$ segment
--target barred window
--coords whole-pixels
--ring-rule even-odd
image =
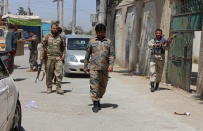
[[[176,8],[176,12],[177,14],[184,13],[200,12],[203,10],[203,1],[201,0],[180,0],[180,1]]]

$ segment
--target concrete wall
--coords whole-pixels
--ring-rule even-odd
[[[128,7],[126,19],[126,39],[125,43],[126,47],[124,48],[126,48],[125,55],[125,66],[128,67],[129,71],[130,70],[134,67],[132,67],[135,55],[135,36],[136,38],[135,34],[134,29],[133,31],[135,25],[134,22],[137,18],[136,9],[136,7],[132,6],[133,7]]]
[[[165,0],[165,2],[163,4],[163,8],[161,20],[160,27],[163,31],[163,33],[166,39],[167,38],[168,38],[170,33],[170,29],[171,15],[175,13],[176,12],[172,9],[175,7],[177,0],[175,1],[169,0]],[[163,71],[162,80],[164,82],[168,81],[167,80],[167,69],[168,55],[168,51],[166,51],[165,54],[165,63]]]
[[[203,65],[203,32],[201,35],[201,43],[200,47],[199,62],[198,72],[197,87],[197,93],[200,97],[201,98],[203,99],[203,67],[202,69]],[[202,32],[203,30],[203,21],[202,23]]]
[[[115,8],[108,8],[107,11],[107,28],[106,26],[107,29],[106,34],[109,39],[111,39],[112,42],[115,48],[115,24],[116,10]]]
[[[147,2],[144,7],[143,14],[141,30],[140,44],[139,57],[139,70],[138,70],[141,74],[146,75],[147,75],[148,71],[149,61],[150,51],[147,44],[149,40],[153,39],[154,37],[154,31],[158,26],[158,24],[156,12],[156,7],[154,2]]]
[[[140,11],[142,7],[136,5],[141,2],[137,2],[134,4],[129,4],[129,1],[127,0],[128,2],[124,1],[125,2],[118,5],[121,5],[114,8],[108,8],[107,19],[107,37],[111,39],[115,45],[116,59],[116,64],[120,65],[120,66],[128,68],[129,71],[135,71],[136,69],[136,63],[138,58],[137,56],[138,48],[137,44],[139,39],[140,33],[141,24],[140,20],[141,14],[143,12]],[[132,2],[134,0],[130,0]]]
[[[116,64],[123,66],[124,66],[123,60],[124,62],[123,56],[124,58],[122,51],[123,53],[123,45],[122,40],[123,42],[122,33],[123,35],[122,31],[123,27],[122,10],[117,10],[116,15],[115,21],[115,25],[114,30],[115,28],[115,48]]]
[[[197,61],[196,60],[198,61],[199,59],[200,45],[201,39],[201,35],[202,31],[196,31],[194,32],[193,45],[193,61]]]

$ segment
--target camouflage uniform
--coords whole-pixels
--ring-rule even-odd
[[[52,88],[52,82],[54,73],[56,77],[56,86],[57,88],[61,88],[61,84],[63,76],[63,65],[62,56],[65,56],[65,42],[63,38],[59,35],[55,37],[50,34],[48,34],[48,35],[44,37],[42,42],[42,46],[47,49],[47,60],[45,65],[46,67],[46,82],[47,88]],[[42,57],[44,53],[44,50],[40,50],[42,51],[41,56]]]
[[[162,46],[164,47],[156,48],[152,46],[156,43],[164,44],[164,45],[166,44],[166,40],[163,38],[159,41],[155,38],[151,40],[148,43],[149,48],[151,49],[150,64],[150,82],[154,82],[159,83],[161,81],[162,75],[165,59],[165,51],[166,47]]]
[[[30,53],[29,61],[30,65],[30,69],[35,70],[33,69],[37,69],[38,63],[37,65],[38,53],[38,49],[37,51],[38,43],[37,37],[35,34],[33,37],[32,35],[32,39],[35,41],[31,41],[31,44],[29,45]]]
[[[89,60],[90,58],[90,95],[93,101],[99,101],[102,96],[104,95],[106,88],[108,80],[108,67],[112,67],[113,69],[114,59],[114,50],[112,44],[110,40],[105,38],[101,41],[96,38],[92,38],[94,39],[91,39],[87,47],[87,50],[84,63],[84,68],[87,68],[88,66]]]
[[[43,50],[44,47],[42,43],[40,43],[40,57],[43,56],[44,52],[44,48]],[[46,73],[46,69],[47,57],[45,58],[43,58],[43,62],[42,65],[44,65],[44,69]]]

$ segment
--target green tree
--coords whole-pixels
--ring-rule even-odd
[[[23,7],[20,7],[16,10],[18,10],[17,15],[27,15],[27,11],[25,11]],[[30,15],[33,15],[33,11],[32,13],[29,7]]]

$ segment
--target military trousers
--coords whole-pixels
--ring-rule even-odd
[[[36,68],[37,70],[38,63],[37,65],[38,53],[37,49],[35,50],[30,50],[30,58],[29,56],[30,69],[32,69]]]
[[[98,101],[102,98],[105,93],[108,81],[108,71],[100,70],[91,70],[90,73],[90,95],[93,101]]]
[[[56,86],[57,88],[61,88],[61,84],[63,76],[63,63],[61,59],[62,58],[55,58],[51,59],[47,59],[46,64],[46,82],[47,88],[52,88],[52,83],[53,77],[55,74],[56,80]]]
[[[154,59],[150,61],[150,82],[157,82],[157,83],[161,81],[163,71],[164,65],[164,59],[160,60],[161,59]]]

